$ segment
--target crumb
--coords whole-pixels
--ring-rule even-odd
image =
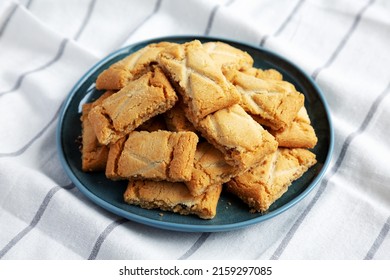
[[[82,151],[82,146],[83,148],[82,141],[82,137],[80,134],[75,140],[76,145],[78,145],[79,152],[80,151]]]
[[[227,202],[227,203],[230,207],[232,204],[231,202]]]
[[[159,213],[159,216],[162,217],[165,215],[163,213]]]

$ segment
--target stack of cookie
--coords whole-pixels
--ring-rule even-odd
[[[105,93],[93,102],[83,105],[82,119],[82,167],[84,172],[105,171],[107,178],[114,180],[129,180],[128,186],[124,194],[124,202],[147,208],[157,208],[182,214],[194,214],[204,219],[212,219],[216,214],[217,204],[223,187],[247,203],[253,212],[266,212],[271,204],[287,191],[288,186],[316,163],[315,155],[308,150],[317,144],[316,135],[304,106],[304,97],[292,84],[285,81],[280,73],[273,69],[265,70],[253,68],[253,58],[247,53],[222,42],[211,42],[205,43],[196,40],[182,44],[165,42],[148,45],[112,65],[98,76],[95,87]]]

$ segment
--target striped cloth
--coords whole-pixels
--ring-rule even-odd
[[[58,0],[0,0],[0,259],[390,259],[390,150],[389,146],[390,132],[390,5],[388,0],[344,0],[338,1],[316,0],[265,0],[259,1],[239,0],[147,0]],[[233,39],[264,47],[285,56],[304,69],[320,86],[329,104],[335,130],[334,154],[330,166],[323,179],[311,193],[297,205],[275,218],[235,231],[215,233],[183,233],[158,229],[136,223],[114,215],[95,205],[73,185],[63,170],[58,157],[55,138],[60,107],[75,83],[92,65],[116,49],[148,38],[183,34],[211,35]]]

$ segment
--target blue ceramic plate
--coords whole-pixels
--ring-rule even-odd
[[[83,194],[97,204],[109,211],[133,221],[160,228],[180,231],[203,232],[225,231],[245,227],[271,218],[287,210],[297,203],[309,193],[321,179],[329,163],[333,147],[333,130],[327,105],[323,95],[311,78],[295,65],[284,58],[267,50],[240,42],[219,38],[192,36],[175,36],[154,39],[141,42],[125,47],[109,55],[98,63],[84,75],[74,87],[65,101],[60,115],[57,134],[58,150],[64,168],[70,178]],[[81,126],[80,119],[81,105],[96,99],[102,92],[95,89],[95,80],[101,72],[115,62],[151,43],[166,41],[181,43],[190,41],[198,38],[201,42],[214,41],[222,41],[247,52],[254,58],[254,66],[260,68],[273,68],[281,72],[286,80],[294,84],[298,90],[305,95],[305,105],[310,116],[319,140],[313,151],[316,155],[318,163],[292,184],[287,192],[271,206],[267,213],[257,214],[250,213],[249,208],[237,198],[228,193],[222,193],[218,206],[216,218],[209,220],[203,220],[195,216],[187,216],[166,212],[160,217],[161,210],[146,210],[139,207],[125,204],[122,197],[124,191],[126,187],[126,182],[116,182],[106,179],[103,173],[85,173],[81,171],[81,157],[76,140],[81,134]]]

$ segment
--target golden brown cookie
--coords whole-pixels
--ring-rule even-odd
[[[113,179],[123,178],[130,179],[145,179],[175,181],[186,181],[190,180],[193,168],[193,164],[196,147],[198,140],[198,136],[192,132],[172,132],[159,130],[154,132],[140,131],[134,131],[130,133],[124,143],[112,146],[109,152],[109,159],[106,170],[106,176]]]
[[[216,41],[217,42],[212,42],[202,43],[205,50],[220,68],[228,68],[232,69],[241,70],[247,69],[252,67],[254,62],[252,57],[246,52],[225,43]]]
[[[247,68],[240,71],[242,72],[249,75],[265,80],[277,80],[281,81],[284,79],[283,78],[282,74],[278,71],[274,69],[262,69],[251,67],[252,68]]]
[[[283,129],[275,131],[276,130],[268,130],[274,136],[278,143],[280,147],[299,148],[314,148],[317,143],[318,139],[306,110],[304,106],[299,111],[297,116],[291,124],[291,125]]]
[[[224,158],[224,155],[217,149],[212,145],[207,142],[203,142],[198,144],[195,154],[194,163],[194,167],[192,173],[191,179],[185,182],[191,194],[195,196],[200,195],[209,189],[211,186],[218,185],[228,182],[228,181],[237,174],[238,169],[228,164]]]
[[[215,63],[208,53],[204,49],[201,43],[197,40],[180,45],[177,45],[167,48],[160,53],[159,62],[164,70],[174,83],[179,92],[183,96],[183,100],[189,110],[185,112],[192,123],[197,122],[209,114],[237,103],[239,102],[240,97],[235,88],[226,79],[222,73],[221,69]]]
[[[136,181],[130,181],[124,195],[124,199],[126,203],[140,206],[147,209],[153,209],[157,208],[165,211],[169,211],[182,214],[183,215],[194,214],[203,219],[211,219],[215,217],[218,202],[222,188],[222,185],[215,186],[211,188],[205,193],[199,196],[192,196],[185,185],[183,183],[160,181],[146,181],[138,180]]]
[[[316,155],[305,149],[298,149],[279,148],[277,151],[267,156],[263,163],[236,177],[227,183],[227,190],[233,193],[239,197],[255,211],[263,212],[267,211],[271,204],[281,197],[288,189],[292,182],[300,177],[312,166],[316,163]]]
[[[121,180],[125,179],[117,173],[118,163],[118,161],[122,152],[124,148],[124,145],[127,139],[127,137],[125,136],[114,143],[109,145],[108,144],[109,150],[107,160],[106,168],[105,170],[105,174],[107,178],[115,181],[117,180]]]
[[[174,45],[173,43],[165,42],[160,42],[162,43],[151,44],[133,53],[121,60],[113,64],[107,69],[102,72],[98,77],[96,81],[96,88],[100,90],[101,89],[114,90],[119,90],[126,86],[128,82],[137,78],[141,75],[145,73],[150,69],[150,65],[156,62],[157,57],[162,50],[168,46]]]
[[[209,115],[201,121],[199,123],[197,128],[201,131],[202,135],[206,139],[223,153],[227,162],[242,171],[247,169],[261,162],[262,158],[266,155],[273,152],[277,149],[277,143],[274,137],[248,115],[240,105],[234,105]]]
[[[241,96],[241,100],[240,105],[261,124],[268,126],[275,130],[278,130],[289,126],[296,116],[299,110],[304,105],[304,95],[296,91],[294,86],[288,82],[275,80],[265,80],[234,70],[232,70],[225,73],[230,81],[234,84]]]
[[[100,105],[93,108],[90,112],[88,117],[94,129],[96,136],[101,144],[106,145],[116,141],[130,132],[149,119],[172,108],[178,99],[176,94],[168,80],[160,68],[156,67],[151,71],[142,76],[138,79],[130,82],[122,89],[108,98]]]
[[[101,95],[95,102],[83,104],[82,109],[81,121],[82,123],[82,147],[81,151],[82,155],[82,169],[84,172],[101,171],[105,170],[107,160],[108,152],[108,147],[99,143],[96,137],[95,133],[91,124],[88,118],[88,114],[93,107],[101,104],[103,101],[114,93],[110,91],[108,91]]]

